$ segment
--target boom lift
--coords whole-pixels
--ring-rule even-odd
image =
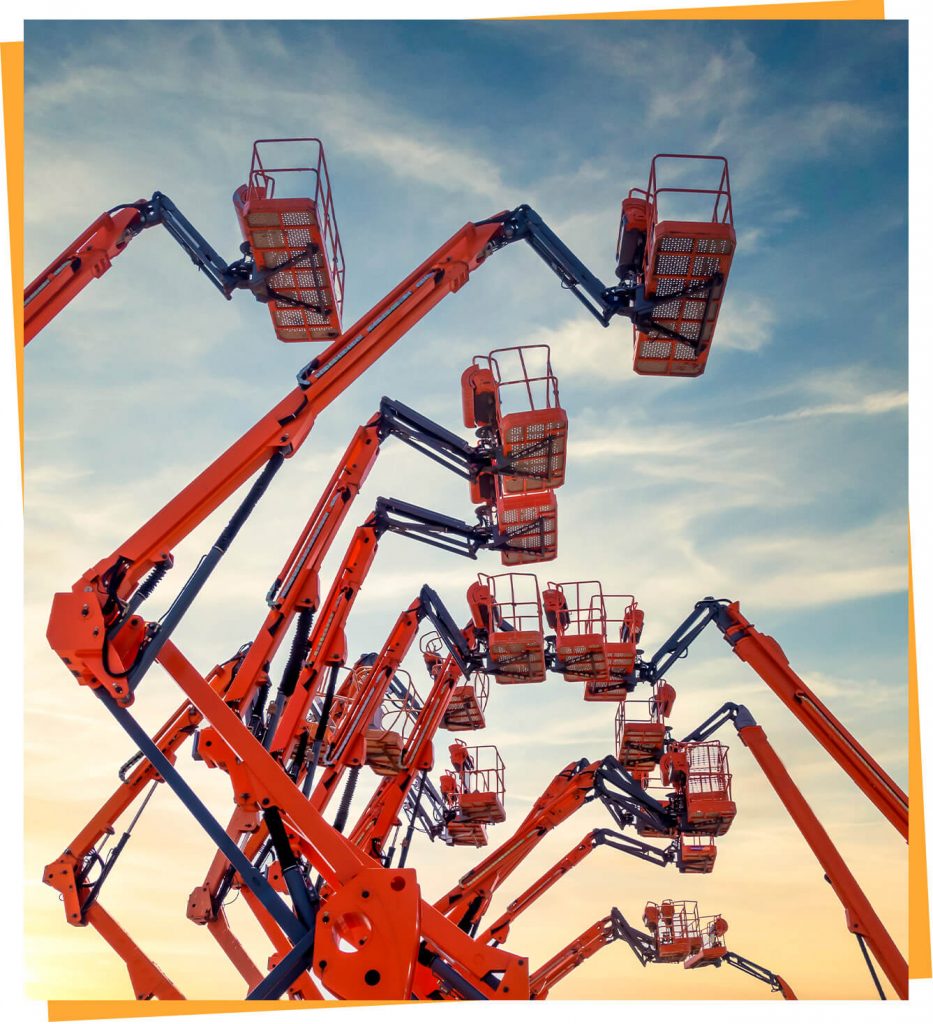
[[[504,806],[505,788],[505,766],[497,748],[493,745],[469,746],[462,740],[456,739],[449,749],[453,770],[446,770],[441,779],[441,791],[456,816],[448,825],[449,829],[461,822],[471,825],[479,824],[484,826],[504,822],[506,817]]]
[[[476,642],[487,650],[486,671],[500,684],[538,683],[545,680],[547,667],[540,592],[534,574],[509,572],[497,575],[479,574],[477,583],[472,584],[467,594]]]
[[[318,413],[499,247],[525,239],[601,324],[621,314],[634,322],[637,372],[697,376],[704,368],[735,243],[726,163],[715,188],[659,186],[654,160],[647,190],[626,199],[618,247],[617,286],[606,289],[526,206],[465,227],[351,329],[340,334],[344,268],[320,145],[317,166],[279,167],[255,154],[249,177],[234,198],[246,239],[243,260],[225,265],[164,197],[106,214],[27,291],[29,339],[146,226],[163,222],[226,297],[244,287],[268,304],[279,338],[334,341],[298,374],[298,386],[141,529],[54,602],[48,639],[81,684],[89,686],[140,749],[121,774],[122,786],[45,877],[62,893],[69,921],[94,926],[126,961],[137,995],[176,999],[181,994],[100,906],[98,895],[137,819],[107,855],[102,844],[121,814],[159,781],[167,782],[218,846],[205,919],[250,986],[250,998],[319,997],[318,983],[341,998],[543,998],[571,961],[617,938],[615,912],[529,980],[526,961],[472,939],[496,889],[549,830],[589,799],[603,798],[620,826],[674,839],[665,851],[623,836],[618,848],[694,871],[712,860],[685,852],[725,833],[735,813],[724,747],[709,739],[710,721],[680,742],[671,740],[665,722],[674,696],[663,675],[711,620],[906,838],[907,798],[791,670],[779,646],[740,616],[738,605],[706,598],[650,662],[637,649],[644,617],[630,595],[605,595],[596,582],[550,585],[543,606],[556,636],[545,639],[537,580],[521,572],[481,577],[469,593],[472,623],[460,631],[429,587],[422,590],[372,664],[360,662],[338,688],[346,653],[342,625],[369,565],[380,533],[390,529],[472,557],[482,546],[500,550],[506,567],[556,556],[555,489],[565,479],[567,427],[546,347],[541,373],[528,368],[529,349],[504,349],[476,359],[463,378],[464,420],[479,433],[474,447],[401,404],[384,400],[378,415],[360,430],[268,596],[270,611],[257,639],[203,678],[174,644],[171,635],[279,469],[305,440]],[[499,682],[539,682],[549,666],[586,683],[585,699],[619,702],[619,759],[572,763],[555,780],[514,835],[432,908],[421,897],[413,871],[391,865],[384,839],[406,807],[414,821],[433,761],[432,739],[443,723],[475,725],[483,710],[471,677],[483,667]],[[393,434],[466,478],[481,509],[475,527],[393,499],[382,499],[358,533],[316,626],[320,562],[385,437]],[[906,964],[746,709],[728,704],[730,717],[824,866],[868,961],[871,951],[900,995],[906,994]],[[160,622],[145,622],[138,610],[173,563],[171,548],[259,470],[245,499]],[[489,770],[458,740],[445,794],[457,815],[444,822],[479,827],[503,818],[501,758]],[[199,757],[229,773],[237,810],[225,831],[173,766],[178,747],[194,733]],[[340,773],[368,761],[385,775],[349,840],[321,816]],[[183,707],[152,738],[129,713],[139,684],[156,660],[185,692]],[[264,977],[229,931],[217,894],[239,887],[277,951]],[[450,653],[428,649],[433,689],[422,704],[399,668],[423,616],[429,618]],[[637,680],[655,685],[650,714],[660,738],[641,761],[629,759],[640,743],[623,737],[634,703],[625,699]],[[684,962],[690,967],[730,962],[717,917]],[[675,194],[713,198],[707,220],[674,219],[658,211]],[[297,619],[292,656],[271,707],[268,666],[293,618]],[[388,699],[412,728],[397,744],[374,736],[376,712]],[[572,866],[563,863],[510,905],[511,919]],[[318,175],[312,194],[286,195],[285,176],[302,171]],[[669,794],[659,802],[645,788],[655,766]],[[512,411],[510,397],[525,390],[530,408]]]
[[[476,430],[481,441],[495,439],[503,469],[495,479],[480,477],[473,491],[474,501],[495,501],[498,506],[505,497],[507,509],[516,508],[517,496],[543,490],[553,491],[564,483],[566,469],[567,415],[560,405],[557,379],[552,372],[549,346],[537,345],[494,350],[487,356],[476,356],[461,378],[464,426]]]
[[[727,163],[724,158],[660,155],[652,162],[647,191],[634,190],[623,204],[616,263],[617,284],[608,286],[595,276],[526,204],[465,226],[436,256],[445,266],[420,268],[393,297],[400,307],[420,289],[431,306],[450,291],[456,291],[490,254],[516,241],[526,241],[563,284],[604,327],[616,316],[628,317],[635,330],[635,371],[641,374],[695,376],[703,373],[735,244]],[[277,337],[283,341],[340,341],[345,269],[323,148],[318,138],[256,140],[246,183],[235,190],[232,200],[244,239],[241,259],[226,263],[166,196],[157,191],[150,199],[121,205],[101,215],[28,286],[24,294],[26,344],[92,280],[101,276],[132,239],[147,228],[161,223],[226,299],[243,288],[268,305]],[[723,167],[718,187],[689,189],[658,186],[656,164],[661,159],[694,168],[702,160]],[[673,194],[712,197],[713,205],[694,221],[660,221],[659,204]],[[381,321],[366,319],[347,332],[359,344],[358,328],[373,330]],[[332,356],[332,345],[316,364]]]
[[[872,954],[900,998],[907,999],[908,971],[906,962],[830,838],[773,749],[763,729],[743,705],[727,703],[687,736],[681,743],[703,743],[724,724],[731,723],[757,762],[822,867],[828,882],[844,907],[848,929],[855,935],[880,995],[885,998],[868,953]]]
[[[279,690],[286,695],[297,682],[307,634],[318,600],[318,574],[324,557],[350,506],[371,468],[385,436],[398,436],[408,441],[410,425],[416,418],[421,438],[439,437],[445,444],[451,438],[457,441],[462,466],[483,467],[495,457],[495,448],[487,443],[484,455],[477,455],[463,442],[401,404],[383,398],[379,413],[367,424],[359,428],[286,563],[267,596],[270,609],[256,639],[227,664],[227,674],[220,674],[228,703],[239,708],[257,735],[269,725],[262,717],[262,706],[269,688],[267,667],[295,615],[298,619],[292,653]],[[112,829],[112,824],[139,793],[139,786],[122,786],[60,860],[57,868],[51,864],[46,878],[61,877],[65,886],[74,878],[76,892],[88,890],[83,883],[100,859],[95,847]],[[186,701],[156,739],[170,753],[196,730],[199,719]],[[166,560],[152,574],[118,621],[138,637],[143,622],[135,613],[169,566]],[[220,905],[214,901],[212,913],[205,914],[203,898],[194,903],[196,919],[208,921],[219,933],[225,923],[216,916]],[[73,906],[68,915],[73,924],[87,923],[87,913]],[[110,868],[126,843],[110,853]],[[211,745],[210,732],[204,738],[202,750],[207,751]],[[93,902],[100,887],[85,893]],[[116,642],[120,640],[119,624],[112,637]],[[105,920],[102,912],[89,920]],[[218,879],[230,877],[227,870]],[[109,935],[118,934],[110,927]]]
[[[533,973],[530,980],[531,999],[546,999],[552,988],[601,949],[619,939],[628,944],[643,966],[650,962],[666,963],[683,962],[687,968],[728,963],[757,979],[768,982],[772,991],[780,992],[785,999],[797,999],[793,992],[782,978],[742,957],[727,951],[722,937],[727,926],[721,917],[699,918],[695,903],[666,901],[659,906],[650,902],[646,907],[644,918],[648,933],[632,928],[616,907],[612,908],[609,915],[594,924]]]
[[[608,915],[587,929],[531,975],[530,982],[530,998],[534,1000],[545,1000],[553,987],[601,949],[615,941],[616,937],[612,916]]]
[[[655,302],[652,324],[634,324],[636,373],[693,376],[703,373],[735,247],[728,165],[724,158],[661,153],[652,160],[647,190],[632,189],[623,204],[617,252],[617,275],[622,282],[634,280],[640,283],[639,299]],[[698,173],[713,171],[700,188],[682,186],[685,164]],[[658,166],[663,166],[671,177],[661,180]]]
[[[719,914],[700,918],[696,902],[664,900],[660,905],[649,901],[643,913],[643,922],[648,929],[646,933],[633,927],[615,907],[612,912],[615,929],[615,938],[626,941],[643,967],[649,963],[683,963],[685,969],[728,964],[755,978],[768,984],[773,992],[780,992],[785,1000],[796,1000],[796,995],[783,978],[740,955],[726,949],[724,938],[728,925]]]
[[[642,786],[611,756],[592,764],[585,759],[570,763],[558,773],[510,838],[467,873],[434,906],[470,934],[476,933],[496,891],[531,853],[545,836],[583,805],[597,798],[604,804],[620,829],[642,821],[650,821],[660,835],[673,835],[677,825],[675,814],[643,790]],[[626,852],[660,864],[668,863],[675,855],[674,849],[658,850],[628,837],[608,833],[599,840]],[[559,870],[548,884],[552,884],[563,872]]]
[[[653,687],[653,695],[647,700],[629,700],[619,703],[615,718],[615,746],[619,762],[632,772],[644,774],[649,773],[660,763],[668,728],[666,722],[671,712],[676,695],[673,687],[662,680]]]
[[[672,847],[662,850],[629,836],[607,829],[594,829],[519,896],[510,902],[502,915],[479,935],[479,941],[500,945],[507,940],[511,926],[517,917],[538,900],[558,881],[601,846],[606,846],[662,867],[670,863],[674,856]]]
[[[649,682],[660,680],[679,659],[686,657],[693,642],[710,623],[714,624],[737,656],[751,667],[906,840],[908,835],[908,797],[903,791],[838,720],[794,671],[782,649],[774,638],[762,633],[741,613],[738,602],[707,597],[696,604],[692,612],[648,661],[641,662],[637,668],[638,677]]]
[[[25,345],[94,279],[103,275],[131,241],[145,229],[161,224],[228,301],[236,290],[249,290],[257,300],[268,304],[279,340],[330,340],[339,336],[345,271],[343,253],[337,228],[323,148],[318,139],[257,140],[247,183],[234,193],[234,203],[245,240],[238,260],[227,264],[166,195],[156,191],[150,199],[118,206],[101,215],[32,282],[25,291]],[[263,167],[261,149],[274,142],[308,144],[305,151],[306,167]],[[289,199],[274,196],[277,181],[287,188],[291,178],[308,194]]]

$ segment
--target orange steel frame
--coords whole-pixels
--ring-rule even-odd
[[[466,225],[302,371],[298,385],[111,555],[88,570],[69,592],[56,594],[47,633],[51,644],[80,683],[94,688],[103,699],[111,698],[116,709],[130,706],[135,698],[128,683],[111,675],[104,663],[104,639],[117,614],[107,608],[109,595],[103,579],[119,559],[125,567],[115,595],[125,603],[148,572],[171,559],[170,551],[257,470],[279,454],[289,459],[307,439],[317,415],[448,294],[458,291],[485,259],[488,244],[500,224]],[[47,868],[47,880],[64,891],[69,920],[82,924],[75,867],[140,791],[142,780],[159,776],[153,765],[145,761],[105,806],[57,865]],[[242,727],[228,703],[243,703],[248,682],[262,663],[259,644],[232,692],[221,698],[211,685],[223,692],[231,681],[217,671],[205,682],[168,639],[156,659],[165,667],[210,692],[215,710],[223,706]],[[155,738],[170,756],[203,718],[196,702],[187,702]],[[136,949],[106,924],[104,912],[89,915],[86,922],[97,925],[128,964],[136,959]],[[292,607],[313,605],[317,596],[317,573],[306,572],[301,586],[292,587]],[[134,659],[130,643],[141,644],[144,632],[137,627],[119,650],[110,650],[110,668],[116,659],[124,670]],[[379,446],[363,427],[353,442],[373,451]],[[358,464],[366,467],[350,488],[354,495],[369,468],[363,455]],[[340,489],[339,470],[328,493],[332,498]],[[325,832],[333,831],[321,818],[314,826]],[[274,609],[268,615],[280,619],[288,613]],[[277,641],[265,639],[270,655]],[[304,540],[314,535],[309,523]],[[327,502],[327,494],[319,504],[319,512]],[[278,767],[282,779],[291,783]]]
[[[685,741],[707,736],[727,721],[731,721],[743,743],[749,750],[823,869],[827,880],[844,908],[848,930],[863,940],[900,998],[905,1000],[908,995],[908,966],[874,909],[823,826],[771,745],[764,730],[744,705],[726,704],[694,732],[685,737]]]
[[[350,835],[350,841],[369,856],[378,860],[382,855],[387,837],[397,821],[405,800],[420,772],[430,767],[433,759],[433,740],[449,704],[452,693],[463,674],[454,658],[448,654],[439,669],[403,749],[401,770],[394,776],[382,779],[360,816]]]
[[[761,632],[741,613],[738,601],[723,601],[707,598],[698,603],[691,614],[648,663],[651,679],[663,677],[666,670],[685,654],[690,644],[709,622],[715,622],[736,656],[749,665],[906,840],[908,836],[909,802],[905,793],[831,712],[793,669],[785,653],[774,638]]]
[[[611,915],[596,922],[577,937],[532,974],[530,980],[530,998],[537,1000],[546,999],[552,987],[565,978],[573,971],[601,949],[615,941],[615,932]]]
[[[595,831],[591,831],[579,843],[522,893],[509,903],[504,913],[478,936],[480,942],[501,944],[506,941],[512,924],[516,918],[543,896],[553,885],[584,860],[598,847],[595,841]]]
[[[794,782],[768,740],[761,726],[755,724],[737,728],[738,734],[761,768],[822,867],[831,886],[845,909],[847,925],[850,931],[862,937],[901,1000],[908,998],[908,966],[880,919],[820,822]]]
[[[135,205],[122,209],[102,214],[63,251],[26,290],[24,317],[24,345],[28,344],[47,324],[93,280],[109,270],[113,258],[120,254],[138,230],[140,211]]]
[[[570,762],[560,773],[558,773],[510,838],[461,878],[457,885],[435,903],[435,908],[462,928],[475,927],[487,910],[495,892],[521,864],[548,832],[561,823],[582,806],[593,787],[594,776],[601,763]]]

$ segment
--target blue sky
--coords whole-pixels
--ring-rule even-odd
[[[560,494],[560,558],[540,579],[602,578],[608,590],[633,591],[646,611],[645,645],[650,649],[706,594],[741,598],[746,615],[781,641],[792,662],[900,781],[906,784],[906,581],[907,351],[906,316],[906,25],[898,23],[773,24],[352,24],[26,24],[26,280],[102,210],[160,189],[232,260],[240,240],[228,197],[245,178],[253,138],[313,134],[324,139],[347,261],[347,325],[357,318],[463,223],[528,201],[603,280],[610,281],[620,197],[645,182],[654,152],[719,152],[730,158],[738,249],[708,370],[698,381],[664,381],[632,374],[628,325],[597,326],[525,247],[508,248],[434,312],[321,418],[303,452],[288,465],[178,638],[205,671],[256,631],[263,596],[351,433],[387,392],[458,430],[460,372],[474,353],[509,344],[548,342],[571,423],[568,482]],[[146,233],[29,348],[26,361],[27,671],[43,682],[30,701],[29,748],[46,759],[51,736],[62,737],[57,757],[82,772],[87,746],[72,750],[67,735],[77,720],[104,744],[114,738],[44,645],[48,600],[127,536],[290,388],[309,351],[275,342],[266,311],[243,296],[224,304],[163,232]],[[748,701],[800,778],[821,781],[813,803],[859,848],[855,855],[899,914],[906,862],[844,782],[825,771],[811,742],[712,636],[671,681],[682,694],[673,725],[686,731],[729,696]],[[487,742],[498,742],[509,767],[516,816],[566,760],[603,754],[612,740],[611,708],[584,704],[572,686],[555,679],[528,696],[519,688],[494,688]],[[473,568],[495,571],[492,557],[474,566],[387,537],[350,627],[350,652],[379,647],[393,617],[427,579],[462,617]],[[328,581],[350,533],[381,493],[470,517],[461,485],[394,446],[383,454],[324,572]],[[86,798],[33,834],[38,865],[90,815],[107,784],[89,767]],[[214,521],[175,551],[180,571],[152,603],[158,613],[220,527]],[[460,851],[424,851],[426,877],[439,894],[468,861]],[[782,829],[780,814],[737,751],[750,799],[769,828]],[[840,967],[840,992],[861,994],[865,983],[856,958]],[[54,774],[43,769],[30,778],[38,801],[56,807]],[[702,885],[738,884],[725,864]],[[603,912],[597,901],[579,907],[581,928]],[[37,886],[30,898],[42,914],[50,895]],[[555,840],[554,855],[571,845],[577,829]]]

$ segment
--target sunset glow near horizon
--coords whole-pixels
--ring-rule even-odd
[[[597,326],[524,246],[500,252],[459,294],[445,301],[322,415],[305,447],[285,468],[175,636],[201,672],[228,658],[259,628],[267,590],[353,432],[389,394],[462,434],[458,377],[473,355],[507,345],[548,343],[570,424],[567,483],[560,493],[560,558],[536,569],[540,581],[600,578],[609,592],[633,592],[647,614],[642,646],[652,652],[704,595],[739,599],[748,618],[779,641],[798,672],[904,788],[907,782],[907,361],[906,294],[907,26],[902,23],[30,23],[26,27],[26,281],[102,211],[159,190],[170,196],[220,252],[234,259],[240,239],[229,196],[245,178],[253,138],[316,134],[324,141],[348,266],[346,324],[352,323],[461,225],[527,201],[598,275],[610,279],[620,197],[645,184],[654,152],[723,152],[730,160],[738,249],[706,375],[694,381],[639,378],[631,370],[629,325]],[[140,237],[26,351],[26,914],[31,996],[57,999],[130,998],[124,967],[92,929],[71,929],[41,874],[117,786],[117,769],[134,751],[91,694],[76,685],[44,640],[51,598],[116,547],[293,386],[295,372],[319,350],[275,342],[266,310],[243,295],[223,303],[162,231]],[[686,876],[599,849],[515,924],[506,947],[538,965],[615,905],[636,925],[647,900],[691,899],[728,920],[727,946],[784,976],[801,998],[871,998],[875,992],[837,899],[748,752],[726,732],[738,813],[710,876]],[[903,951],[907,934],[907,846],[760,681],[710,631],[668,677],[679,693],[670,725],[683,736],[728,699],[750,706]],[[189,998],[237,998],[244,986],[207,932],[185,920],[187,896],[204,877],[214,849],[165,787],[158,791],[103,891],[102,902]],[[510,833],[557,771],[582,756],[594,760],[612,751],[614,705],[583,703],[581,686],[554,676],[537,687],[492,686],[487,729],[467,741],[497,744],[507,766],[507,822],[491,829],[488,850],[448,849],[417,835],[411,858],[426,898],[434,900]],[[498,572],[498,557],[486,553],[474,564],[387,536],[348,626],[350,656],[380,648],[395,617],[428,581],[462,621],[475,571]],[[640,964],[618,943],[596,955],[553,991],[555,998],[779,998],[739,972]],[[325,593],[352,532],[383,494],[472,519],[463,484],[389,441],[328,557],[320,580]],[[584,808],[546,838],[497,895],[486,923],[592,828],[611,824],[598,804]],[[177,566],[145,611],[158,618],[234,507],[230,501],[174,551]],[[193,762],[185,747],[178,766],[223,821],[231,808],[228,778]],[[179,704],[178,690],[153,670],[133,710],[151,731]],[[228,913],[261,964],[269,951],[241,899]],[[416,649],[405,664],[423,695],[428,683]],[[363,775],[354,808],[370,797],[376,778]],[[440,732],[434,748],[441,769],[452,737]]]

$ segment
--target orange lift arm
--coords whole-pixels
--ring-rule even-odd
[[[361,766],[365,757],[365,733],[382,703],[391,682],[414,641],[424,614],[422,601],[419,596],[398,618],[383,647],[368,671],[365,685],[335,726],[324,757],[325,767],[309,798],[311,805],[321,812],[325,810],[346,769]],[[321,724],[326,725],[326,707],[322,711]],[[313,782],[313,766],[306,788]]]
[[[797,996],[784,978],[730,950],[722,959],[721,963],[726,963],[756,979],[764,982],[770,985],[772,991],[780,993],[785,1000],[796,1001]]]
[[[167,197],[157,191],[150,199],[116,207],[102,214],[30,283],[24,294],[24,341],[26,345],[94,279],[102,276],[131,241],[146,228],[162,224],[185,250],[193,262],[229,300],[236,288],[250,288],[258,292],[263,279],[261,274],[255,273],[252,260],[247,256],[229,265],[220,257]]]
[[[532,974],[530,978],[530,998],[536,1000],[546,999],[553,987],[600,950],[615,941],[616,936],[611,914],[592,925]]]
[[[381,860],[387,837],[398,820],[402,808],[416,778],[433,767],[433,739],[450,701],[453,690],[464,674],[461,666],[451,653],[442,663],[417,718],[402,753],[402,767],[396,775],[382,780],[350,833],[350,841],[373,857]]]
[[[535,848],[545,835],[567,818],[590,798],[594,787],[594,776],[600,764],[581,759],[566,766],[553,780],[512,836],[474,868],[461,878],[457,885],[434,904],[436,908],[465,931],[475,931],[481,918],[486,911],[497,889]]]
[[[884,996],[867,952],[873,955],[899,997],[906,1000],[908,993],[908,970],[906,962],[824,828],[787,771],[765,734],[745,706],[728,703],[685,738],[684,742],[703,740],[726,722],[732,722],[743,743],[750,751],[824,870],[826,877],[844,908],[848,928],[855,935],[879,991]]]
[[[717,933],[717,955],[711,959],[701,956],[692,967],[711,966],[720,967],[724,962],[770,986],[772,992],[779,992],[785,1000],[797,1000],[796,995],[784,979],[765,968],[732,951],[727,951],[719,933]],[[615,906],[611,912],[616,938],[625,942],[630,948],[642,966],[652,963],[668,962],[659,955],[657,930],[653,935],[633,927]],[[682,955],[689,957],[686,963],[681,956],[673,962],[683,962],[685,967],[690,966],[689,950]],[[697,932],[694,936],[699,947],[703,947],[703,937]]]
[[[510,929],[516,918],[536,902],[558,881],[599,847],[605,845],[663,867],[674,861],[673,849],[662,850],[641,841],[607,829],[595,829],[589,833],[572,849],[520,895],[508,905],[505,912],[491,925],[477,937],[480,942],[501,944],[507,940]]]
[[[709,623],[714,623],[737,656],[751,667],[822,746],[906,840],[908,836],[908,798],[905,793],[829,710],[793,670],[777,641],[756,629],[740,611],[738,602],[708,598],[697,603],[693,611],[649,661],[640,663],[636,670],[640,679],[652,682],[662,679],[674,663],[687,654],[690,645]]]
[[[102,687],[123,704],[131,704],[133,691],[254,508],[285,458],[293,456],[307,437],[317,415],[448,294],[459,289],[486,257],[488,244],[501,225],[466,225],[380,302],[301,371],[298,385],[151,519],[106,558],[87,571],[70,591],[55,595],[48,630],[49,642],[79,681],[95,688]],[[171,565],[171,550],[258,470],[262,469],[242,504],[179,594],[159,628],[151,635],[119,634],[151,590],[154,571],[159,579]]]
[[[160,653],[160,662],[215,730],[218,746],[228,746],[232,780],[239,805],[260,808],[271,822],[280,816],[283,826],[293,834],[298,847],[333,892],[318,913],[324,928],[307,927],[313,904],[295,898],[294,914],[274,893],[176,771],[159,752],[125,708],[112,698],[101,695],[104,705],[156,767],[202,827],[230,859],[245,883],[269,910],[288,937],[293,948],[263,982],[251,991],[250,999],[275,998],[311,964],[327,989],[342,998],[354,998],[360,991],[360,974],[371,970],[364,990],[373,998],[409,998],[417,961],[432,976],[468,998],[527,998],[527,964],[520,958],[476,943],[420,898],[412,870],[384,870],[325,822],[264,747],[171,642]],[[342,945],[354,937],[353,923],[363,916],[371,926],[365,949],[358,945],[352,953]],[[276,848],[280,861],[285,862],[281,849]]]

